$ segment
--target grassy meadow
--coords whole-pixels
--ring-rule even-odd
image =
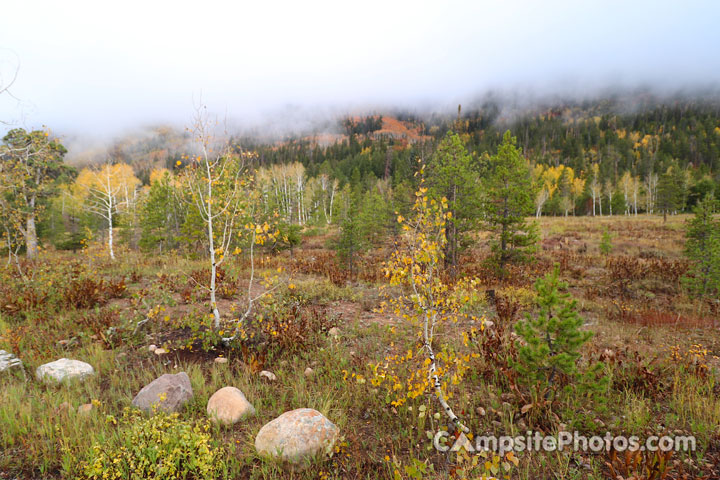
[[[305,229],[299,246],[280,253],[258,255],[251,295],[262,293],[261,277],[277,277],[279,287],[257,302],[242,340],[225,347],[214,330],[204,280],[208,278],[208,260],[173,253],[145,254],[120,248],[111,262],[99,241],[76,253],[45,250],[34,264],[22,264],[29,278],[23,281],[13,264],[0,271],[0,349],[16,354],[25,364],[26,379],[17,368],[0,375],[0,479],[85,478],[97,447],[111,452],[125,442],[135,418],[127,410],[135,393],[162,373],[188,372],[195,396],[176,421],[202,428],[216,457],[216,476],[224,478],[413,478],[478,478],[494,476],[518,479],[720,479],[720,302],[690,299],[680,286],[687,266],[683,251],[686,216],[642,216],[539,218],[540,246],[536,262],[512,267],[511,274],[499,280],[484,266],[485,249],[466,250],[460,262],[461,277],[477,279],[463,287],[463,305],[473,316],[494,322],[484,329],[476,319],[443,325],[437,340],[465,356],[461,378],[447,386],[453,408],[475,433],[516,435],[530,429],[550,434],[573,429],[588,434],[695,435],[697,451],[662,457],[644,451],[632,457],[612,452],[533,452],[504,457],[436,452],[429,437],[448,425],[431,390],[399,403],[377,375],[398,356],[420,353],[417,327],[380,306],[393,289],[386,286],[382,266],[393,245],[363,255],[353,276],[339,267],[327,242],[336,232],[321,228]],[[595,335],[583,346],[581,363],[602,362],[606,401],[600,405],[572,395],[542,407],[514,384],[512,369],[515,341],[512,325],[526,315],[536,314],[534,281],[552,270],[557,263],[587,329]],[[339,427],[341,437],[329,458],[319,458],[307,469],[292,469],[257,456],[253,443],[259,428],[283,412],[302,407],[316,408]],[[227,329],[245,309],[251,265],[241,254],[222,265],[218,305]],[[207,424],[207,398],[224,385],[238,387],[257,410],[257,415],[228,428]],[[83,382],[54,385],[35,380],[35,367],[62,357],[88,361],[98,374]],[[599,245],[605,228],[611,236],[611,253],[602,254]],[[278,379],[271,383],[258,375],[261,370],[271,370]],[[149,344],[167,350],[162,356],[148,350]],[[89,411],[77,412],[79,406],[88,404]]]

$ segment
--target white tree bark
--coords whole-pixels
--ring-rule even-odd
[[[117,196],[123,186],[114,184],[113,179],[113,173],[110,165],[106,164],[98,171],[94,171],[95,179],[94,185],[83,185],[88,194],[88,200],[85,209],[98,215],[104,219],[107,223],[108,231],[108,249],[111,260],[115,260],[114,248],[113,221],[114,214],[117,208]]]
[[[201,106],[196,109],[193,127],[193,133],[202,153],[198,158],[200,173],[190,179],[194,197],[194,202],[206,227],[211,274],[209,287],[205,287],[209,292],[214,329],[219,330],[221,317],[217,303],[217,269],[230,254],[229,249],[234,232],[234,224],[240,204],[240,186],[239,177],[243,169],[239,159],[232,155],[227,144],[216,150],[215,140],[210,130],[211,123],[205,108]],[[215,196],[214,185],[220,182],[231,182],[230,189],[223,192],[220,196]],[[237,168],[235,172],[228,174],[233,168]],[[215,229],[216,221],[219,228]]]

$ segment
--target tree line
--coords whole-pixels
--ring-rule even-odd
[[[503,230],[502,222],[534,215],[634,215],[646,213],[667,215],[691,210],[705,197],[718,195],[717,157],[720,138],[720,121],[716,111],[696,105],[662,106],[639,113],[620,115],[573,107],[559,108],[509,122],[503,134],[500,109],[490,106],[450,118],[402,118],[422,127],[428,140],[413,143],[391,137],[373,138],[370,134],[382,119],[379,115],[351,121],[364,128],[348,130],[347,140],[325,146],[299,139],[270,144],[237,137],[223,143],[221,158],[234,158],[245,199],[254,198],[253,216],[271,216],[281,232],[272,248],[284,248],[296,242],[299,227],[334,224],[342,228],[336,247],[350,269],[355,255],[398,233],[395,217],[408,214],[413,204],[419,164],[427,164],[428,187],[433,195],[447,197],[453,217],[448,223],[446,261],[456,265],[460,250],[470,242],[472,232],[483,226],[499,230],[498,248],[506,258],[508,249],[533,235]],[[25,251],[30,259],[37,254],[38,238],[58,248],[77,249],[93,236],[107,242],[111,257],[116,239],[132,247],[154,252],[180,248],[195,253],[204,240],[203,204],[187,198],[200,192],[187,173],[196,170],[202,142],[186,143],[186,137],[164,130],[150,141],[110,147],[105,161],[75,170],[64,163],[66,148],[48,132],[14,129],[4,136],[0,152],[0,198],[3,245],[9,256]],[[504,205],[502,211],[492,209],[494,194],[514,187],[513,199],[522,196],[522,206]],[[498,158],[511,156],[516,165],[504,165],[512,171],[503,172]],[[507,184],[509,174],[519,186]]]

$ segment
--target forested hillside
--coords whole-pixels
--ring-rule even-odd
[[[533,206],[528,215],[608,215],[650,213],[666,215],[689,211],[705,194],[718,192],[720,161],[720,104],[713,99],[699,100],[680,99],[659,101],[640,95],[592,101],[559,103],[554,106],[514,107],[492,100],[448,115],[394,112],[339,118],[334,129],[271,140],[240,134],[225,140],[229,154],[248,159],[244,164],[264,202],[263,210],[279,212],[285,225],[358,223],[356,235],[368,246],[383,237],[383,226],[392,229],[392,217],[408,213],[417,184],[416,174],[419,164],[437,162],[437,147],[453,131],[468,154],[466,181],[480,185],[491,155],[496,151],[506,129],[514,136],[530,171]],[[180,180],[198,151],[191,132],[159,127],[118,139],[102,149],[68,152],[72,165],[53,177],[53,186],[36,200],[43,207],[37,222],[41,240],[58,248],[80,248],[82,241],[106,234],[108,219],[98,213],[88,186],[104,165],[121,193],[114,199],[112,225],[120,228],[121,241],[135,247],[156,248],[192,245],[199,228],[188,202],[180,200]],[[11,212],[12,199],[6,199],[4,237],[6,246],[23,236]],[[9,134],[5,139],[3,156],[11,157],[15,140]],[[477,188],[475,201],[481,201],[483,188]],[[61,145],[62,139],[52,139],[52,144]]]

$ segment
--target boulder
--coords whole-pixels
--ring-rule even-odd
[[[165,374],[159,377],[144,387],[135,397],[132,401],[132,405],[145,411],[151,411],[156,403],[158,408],[168,412],[179,411],[187,402],[193,398],[193,392],[189,377],[184,371],[177,374]]]
[[[339,432],[337,427],[318,411],[307,408],[301,408],[284,413],[261,428],[255,439],[255,448],[260,455],[283,460],[295,464],[300,464],[318,455],[330,453],[337,439]]]
[[[93,367],[88,363],[76,360],[62,358],[60,359],[37,367],[36,372],[36,377],[40,380],[51,380],[57,382],[76,379],[81,380],[95,374]]]
[[[231,425],[248,416],[255,415],[255,409],[240,390],[234,387],[227,386],[220,389],[211,396],[207,405],[207,414],[213,422],[219,423],[225,425]]]

